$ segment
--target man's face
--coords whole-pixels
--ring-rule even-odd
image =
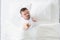
[[[26,11],[22,11],[21,14],[23,18],[27,20],[30,19],[30,14],[28,10],[24,10]]]

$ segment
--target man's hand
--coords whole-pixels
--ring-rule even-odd
[[[24,24],[24,29],[26,30],[31,26],[28,22],[27,24]]]

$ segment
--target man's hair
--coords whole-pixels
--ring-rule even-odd
[[[27,8],[21,8],[20,13],[23,11],[28,10]]]

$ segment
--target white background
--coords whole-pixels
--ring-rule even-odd
[[[39,32],[39,30],[40,30],[40,33],[39,33],[41,37],[43,37],[43,39],[40,40],[48,40],[47,38],[44,38],[44,35],[45,35],[45,37],[47,36],[48,37],[48,35],[52,37],[52,36],[57,38],[56,40],[59,40],[59,35],[60,35],[59,29],[60,27],[59,27],[59,5],[58,5],[58,0],[28,0],[26,1],[26,0],[1,0],[1,32],[2,34],[1,35],[2,35],[2,40],[5,40],[6,39],[6,40],[9,40],[7,39],[7,36],[9,39],[11,30],[13,32],[16,29],[17,26],[20,26],[18,22],[19,22],[20,16],[19,12],[22,7],[27,7],[28,8],[31,14],[31,16],[35,17],[39,19],[39,27],[38,27],[34,29],[33,32],[35,31],[35,29],[37,29],[37,32]],[[44,30],[47,30],[49,31],[47,35],[47,32],[44,31]],[[50,38],[50,40],[55,40],[55,39],[52,39]],[[43,34],[40,34],[40,33],[44,33],[44,35]],[[54,29],[51,31],[51,29]],[[28,40],[28,39],[25,39]],[[57,31],[55,32],[55,31]],[[11,33],[13,35],[13,34]],[[55,34],[53,35],[53,34]],[[38,24],[37,24],[38,25]],[[15,28],[14,27],[15,27]],[[41,28],[42,27],[42,28]],[[13,28],[14,28],[14,29]],[[39,29],[40,28],[40,29]],[[49,29],[48,28],[49,28]],[[50,29],[51,28],[51,29]],[[44,29],[44,30],[43,29]],[[50,29],[50,30],[49,30]],[[45,33],[44,32],[45,32]],[[45,33],[46,33],[46,34]],[[9,36],[8,35],[9,35]],[[37,38],[36,39],[37,39]],[[33,40],[33,39],[32,40]],[[35,39],[34,40],[35,40]]]

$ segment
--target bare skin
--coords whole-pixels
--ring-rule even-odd
[[[24,24],[24,29],[26,30],[31,26],[28,22],[27,24]]]

